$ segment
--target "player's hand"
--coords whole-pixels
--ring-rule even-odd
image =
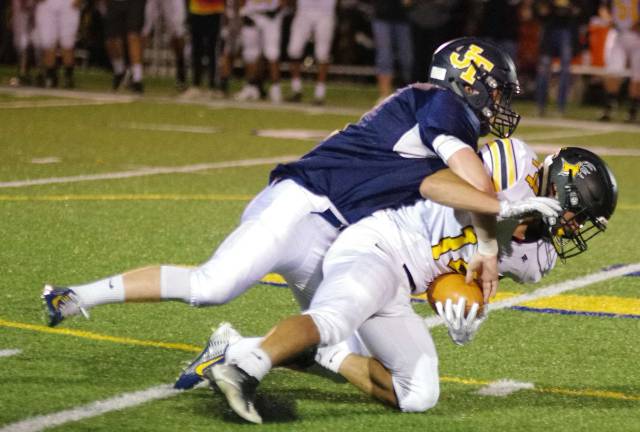
[[[472,340],[478,329],[487,317],[487,311],[478,316],[479,304],[474,302],[471,307],[466,317],[464,316],[465,312],[466,299],[461,297],[457,304],[454,305],[451,299],[447,299],[444,305],[439,301],[435,303],[437,313],[444,321],[448,329],[449,334],[453,342],[459,345],[464,345]]]
[[[484,255],[477,252],[473,256],[468,267],[465,280],[467,284],[471,283],[475,274],[475,278],[479,283],[482,289],[485,303],[488,303],[490,298],[495,297],[497,291],[499,276],[497,255]]]
[[[557,217],[562,212],[562,208],[559,202],[555,198],[541,197],[531,197],[523,200],[510,202],[508,201],[500,201],[500,211],[498,216],[504,219],[521,219],[530,216]]]

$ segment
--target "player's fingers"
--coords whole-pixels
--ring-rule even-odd
[[[445,316],[447,321],[451,324],[453,324],[454,320],[453,313],[453,307],[451,299],[447,299],[445,302]]]
[[[445,313],[444,311],[442,302],[438,301],[435,304],[437,314],[442,318],[444,319],[445,317]]]
[[[479,309],[479,304],[476,302],[474,302],[471,307],[466,317],[466,322],[467,324],[471,323],[475,320],[477,313]]]

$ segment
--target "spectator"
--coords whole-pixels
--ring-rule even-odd
[[[148,38],[154,28],[158,23],[161,17],[171,37],[171,43],[174,51],[176,62],[176,86],[179,91],[186,90],[186,75],[184,57],[184,47],[185,43],[184,38],[186,13],[184,0],[146,0],[145,15],[145,21],[142,33],[143,37]]]
[[[221,55],[220,85],[220,89],[226,98],[229,94],[229,80],[233,71],[233,62],[239,53],[240,44],[238,43],[241,27],[241,22],[239,14],[239,0],[226,0],[223,28],[221,34],[223,43]]]
[[[376,73],[380,100],[392,94],[393,83],[394,59],[400,64],[400,77],[403,85],[412,81],[413,62],[414,56],[411,29],[407,16],[407,10],[412,0],[374,0],[374,17],[372,23],[372,28],[375,42],[376,56]]]
[[[12,0],[12,16],[11,16],[13,36],[13,42],[18,59],[18,76],[11,84],[18,86],[31,84],[31,78],[29,72],[29,51],[30,47],[34,48],[35,30],[33,24],[33,20],[34,6],[32,0]]]
[[[291,60],[290,66],[291,76],[291,86],[293,94],[289,101],[298,102],[302,99],[301,62],[305,46],[309,39],[313,37],[315,58],[318,64],[317,80],[314,93],[314,104],[323,104],[326,93],[326,81],[328,73],[331,47],[333,38],[335,23],[335,12],[336,0],[298,0],[296,12],[292,23],[291,32],[288,48],[288,55]]]
[[[186,97],[192,97],[200,94],[200,86],[202,82],[203,59],[207,56],[208,78],[208,88],[213,94],[215,89],[216,67],[217,63],[216,48],[220,30],[222,16],[225,8],[225,4],[224,0],[189,0],[189,25],[191,36],[192,74],[192,87],[184,93]]]
[[[559,115],[564,115],[571,81],[570,69],[573,52],[573,47],[577,37],[578,25],[578,19],[582,12],[582,6],[578,0],[541,0],[534,3],[534,11],[542,23],[542,32],[540,42],[540,54],[538,64],[536,84],[536,103],[539,116],[544,116],[548,97],[548,90],[553,57],[560,57],[560,75],[557,102]]]
[[[462,23],[456,22],[457,18],[455,12],[462,6],[462,1],[458,0],[412,0],[412,6],[409,16],[412,26],[413,44],[415,48],[414,65],[412,78],[416,81],[427,81],[427,74],[430,69],[431,56],[424,53],[432,53],[445,42],[453,38],[461,36],[466,32]]]
[[[140,93],[144,92],[143,81],[142,51],[141,34],[144,21],[145,0],[107,0],[106,11],[106,33],[107,37],[106,44],[108,53],[112,64],[113,74],[112,86],[114,90],[118,90],[123,82],[126,73],[124,54],[125,50],[123,41],[126,37],[131,73],[131,80],[130,88],[133,92]]]
[[[480,0],[481,6],[480,18],[477,31],[480,36],[489,40],[502,48],[515,60],[518,53],[518,37],[519,23],[518,16],[522,0]]]
[[[259,83],[259,66],[260,56],[264,55],[269,65],[269,74],[271,81],[271,86],[269,90],[269,98],[274,103],[280,103],[282,99],[279,65],[281,33],[283,15],[282,0],[242,0],[240,12],[243,22],[241,33],[243,49],[243,59],[245,63],[245,74],[246,82],[243,88],[236,96],[236,100],[256,100],[260,98]]]
[[[604,1],[600,8],[599,13],[601,17],[610,22],[612,27],[608,33],[605,45],[605,61],[607,70],[611,75],[605,79],[606,101],[605,108],[600,120],[609,122],[622,81],[620,76],[629,62],[631,69],[631,81],[629,87],[630,105],[628,114],[625,120],[629,122],[637,121],[640,102],[640,14],[638,2],[630,0],[624,1]]]
[[[74,48],[80,17],[79,0],[43,0],[36,4],[35,17],[36,29],[38,33],[38,42],[43,51],[42,58],[42,64],[45,76],[45,87],[58,87],[58,77],[56,63],[56,50],[59,44],[61,49],[64,68],[64,88],[74,88],[74,80],[73,75],[75,58],[74,57]]]

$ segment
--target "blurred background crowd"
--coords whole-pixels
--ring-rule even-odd
[[[0,12],[0,63],[15,65],[16,71],[10,85],[73,88],[75,68],[104,67],[112,73],[110,89],[144,93],[144,75],[174,75],[176,88],[184,98],[232,97],[238,100],[266,99],[274,103],[303,100],[303,79],[314,80],[312,103],[321,104],[325,102],[327,79],[376,81],[381,99],[407,83],[427,80],[431,54],[440,44],[455,37],[472,35],[493,41],[510,54],[516,62],[525,93],[535,101],[538,115],[563,116],[569,100],[602,105],[601,120],[608,121],[617,106],[624,106],[626,121],[635,122],[640,99],[640,0],[240,0],[3,0]],[[243,81],[238,92],[231,94],[229,83],[231,79]],[[555,104],[548,110],[550,94]]]

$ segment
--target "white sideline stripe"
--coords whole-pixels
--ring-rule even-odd
[[[165,384],[139,391],[126,393],[107,399],[90,403],[85,405],[51,414],[38,416],[10,424],[0,428],[0,432],[35,432],[65,424],[71,422],[98,416],[109,412],[137,406],[150,401],[169,398],[177,395],[183,391],[174,389],[172,384]]]
[[[536,290],[530,293],[520,295],[496,302],[489,305],[489,311],[494,311],[511,307],[521,303],[536,300],[540,298],[558,295],[564,292],[573,290],[610,279],[622,276],[626,274],[640,271],[640,263],[636,263],[613,269],[605,270],[594,273],[578,278],[547,286]],[[443,324],[443,320],[438,316],[433,316],[425,318],[424,322],[429,329]]]
[[[58,177],[4,182],[0,182],[0,188],[13,188],[63,183],[67,183],[102,180],[108,180],[147,176],[164,174],[189,173],[206,170],[228,168],[245,167],[288,162],[297,159],[298,156],[289,155],[279,156],[280,157],[250,159],[199,164],[171,167],[152,167],[129,171],[62,177]]]
[[[125,103],[129,103],[126,101],[112,101],[90,100],[82,101],[84,100],[46,100],[42,101],[28,101],[6,102],[0,103],[0,109],[10,109],[33,108],[63,107],[84,106],[90,106],[114,104]]]
[[[20,354],[23,351],[19,349],[3,349],[5,350],[0,350],[0,357],[8,357]]]
[[[613,122],[607,123],[596,121],[579,120],[559,119],[536,118],[524,117],[520,124],[527,126],[537,126],[565,128],[569,128],[594,131],[611,132],[625,132],[640,133],[640,126],[629,124]]]
[[[527,382],[520,382],[512,380],[504,379],[493,382],[481,388],[475,393],[485,396],[504,397],[521,390],[534,388],[534,384]]]
[[[578,138],[590,136],[602,135],[610,132],[607,131],[595,131],[573,130],[560,130],[560,131],[537,133],[528,133],[518,134],[515,138],[520,138],[528,142],[529,141],[548,140],[555,139]]]
[[[136,123],[126,123],[117,126],[117,127],[126,129],[141,130],[152,131],[175,132],[197,133],[202,134],[212,134],[220,132],[220,128],[201,126],[180,125],[168,124]]]
[[[585,146],[583,147],[597,154],[605,156],[629,156],[636,157],[640,156],[640,149],[626,148],[617,148],[593,146]],[[537,152],[546,154],[550,153],[554,153],[562,147],[567,146],[564,144],[542,143],[529,145],[533,149]]]

